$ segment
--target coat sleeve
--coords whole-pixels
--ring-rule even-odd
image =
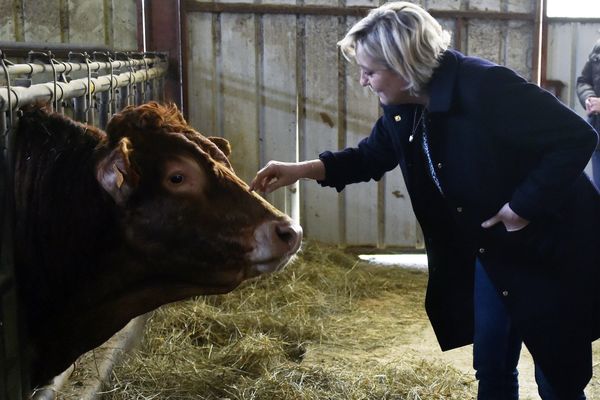
[[[366,182],[372,179],[379,180],[383,174],[397,166],[399,161],[394,149],[389,130],[385,125],[384,117],[380,117],[373,128],[370,135],[358,143],[357,147],[347,148],[338,152],[325,151],[318,156],[325,165],[326,176],[324,180],[317,182],[323,186],[335,187],[338,192],[342,191],[348,183]]]
[[[592,71],[593,71],[592,62],[588,60],[585,65],[580,76],[577,79],[576,88],[576,92],[579,100],[583,108],[585,109],[585,100],[589,97],[594,97],[599,95],[595,93],[593,86],[593,82]]]
[[[581,175],[590,158],[598,140],[597,134],[590,125],[551,94],[533,84],[529,83],[509,69],[498,66],[488,69],[480,89],[482,114],[489,133],[494,135],[493,140],[506,154],[503,175],[514,179],[516,187],[510,200],[510,207],[524,219],[533,220],[559,214],[560,209],[570,192],[570,188]]]

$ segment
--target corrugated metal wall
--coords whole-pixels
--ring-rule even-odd
[[[376,98],[358,84],[358,69],[340,57],[335,44],[359,17],[292,13],[250,13],[194,11],[193,4],[216,3],[209,1],[187,1],[189,11],[184,16],[187,26],[187,84],[190,122],[204,133],[225,136],[233,145],[233,164],[239,175],[249,182],[258,169],[271,159],[290,161],[316,158],[321,151],[355,144],[368,134],[379,112]],[[331,189],[320,188],[314,181],[301,181],[299,186],[280,191],[268,197],[274,204],[300,220],[308,237],[342,245],[393,246],[412,248],[421,247],[421,237],[399,169],[386,174],[383,181],[349,186],[340,195]],[[452,18],[448,11],[480,11],[533,14],[535,0],[425,0],[418,3],[429,9],[445,12],[440,21],[461,42],[454,45],[466,53],[485,57],[514,68],[527,78],[531,77],[534,17],[511,20],[469,17],[461,20]],[[385,2],[369,0],[267,0],[260,5],[286,5],[298,7],[323,6],[337,7],[364,6],[374,7]],[[234,1],[215,2],[226,5]]]
[[[0,41],[56,43],[67,43],[91,45],[101,45],[120,50],[137,50],[137,17],[136,0],[0,0]]]

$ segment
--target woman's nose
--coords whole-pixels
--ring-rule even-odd
[[[364,72],[361,71],[359,77],[359,81],[360,85],[364,87],[368,85],[368,80],[365,75]]]

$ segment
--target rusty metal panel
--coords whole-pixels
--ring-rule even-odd
[[[503,52],[504,36],[506,32],[506,27],[505,22],[501,21],[470,20],[467,25],[468,32],[466,54],[482,57],[499,64],[503,64]]]
[[[0,40],[7,41],[12,41],[16,40],[15,37],[14,14],[15,10],[14,11],[13,0],[0,0]]]
[[[350,7],[351,6],[361,6],[372,7],[376,7],[380,5],[380,1],[378,0],[346,0],[346,6]]]
[[[61,43],[61,33],[60,0],[49,0],[45,1],[33,0],[23,0],[24,10],[24,33],[25,41],[30,42],[57,43]]]
[[[509,21],[506,39],[506,55],[503,64],[513,69],[527,80],[532,80],[532,65],[534,46],[533,47],[534,35],[534,23],[526,21]]]
[[[508,0],[506,7],[509,12],[533,13],[536,8],[536,0]]]
[[[461,0],[421,0],[420,5],[426,7],[427,9],[438,10],[461,10]]]
[[[0,40],[35,43],[73,43],[91,45],[106,45],[116,49],[129,50],[137,50],[137,17],[136,0],[126,0],[117,2],[110,0],[47,0],[43,1],[33,0],[0,0]]]
[[[112,24],[109,24],[113,32],[112,37],[112,41],[109,45],[115,49],[128,50],[137,50],[137,11],[136,0],[120,0],[112,2]]]
[[[104,1],[94,0],[68,0],[69,24],[69,43],[79,43],[91,45],[103,45],[108,43],[107,37],[104,5]]]
[[[468,5],[469,10],[492,11],[497,11],[495,12],[503,11],[503,1],[499,0],[469,0]]]

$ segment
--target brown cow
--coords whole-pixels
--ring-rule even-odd
[[[17,283],[25,314],[27,357],[33,387],[42,384],[65,369],[81,354],[101,344],[133,318],[164,304],[197,295],[229,292],[246,279],[277,270],[284,266],[299,248],[302,234],[301,228],[254,193],[234,173],[228,160],[229,145],[224,139],[204,137],[189,126],[175,107],[152,103],[136,107],[130,107],[111,118],[106,133],[34,107],[21,117],[15,142],[16,264]]]

